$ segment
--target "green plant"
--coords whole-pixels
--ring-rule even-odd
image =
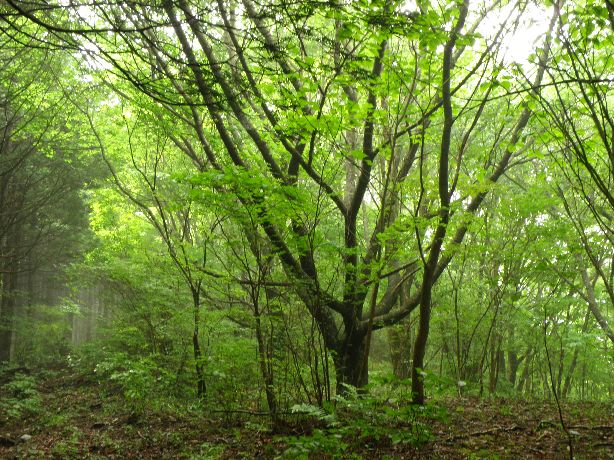
[[[209,442],[205,442],[200,445],[197,453],[193,453],[188,457],[192,460],[212,460],[217,459],[221,457],[224,451],[224,447],[220,445],[213,444]]]
[[[65,424],[66,424],[69,419],[69,415],[62,413],[58,413],[56,414],[48,414],[44,416],[41,420],[41,425],[49,428],[53,428],[60,427]]]
[[[342,434],[333,430],[322,430],[318,429],[308,436],[289,437],[287,440],[289,446],[279,458],[284,459],[308,459],[313,455],[320,454],[328,456],[332,458],[340,458],[348,448],[348,444],[344,442]]]
[[[40,394],[37,389],[35,379],[31,376],[19,372],[14,375],[10,381],[2,386],[0,393],[4,395],[0,400],[0,413],[4,413],[8,419],[16,419],[39,413],[42,409],[42,399]]]
[[[497,460],[501,457],[488,449],[481,449],[477,451],[469,453],[468,458],[471,460],[486,459]]]
[[[339,424],[336,416],[334,412],[327,412],[325,407],[320,407],[309,404],[295,404],[291,409],[292,412],[296,414],[302,414],[308,417],[313,418],[325,423],[329,427],[333,427]],[[329,405],[328,410],[333,409],[333,407]]]
[[[79,453],[78,449],[72,442],[61,441],[53,446],[52,452],[56,455],[62,458],[76,458]]]
[[[101,381],[107,381],[118,386],[126,400],[132,405],[131,409],[139,411],[147,405],[152,406],[161,403],[161,397],[172,393],[175,380],[171,372],[158,364],[153,357],[142,357],[134,359],[123,352],[110,352],[94,367],[94,372]]]
[[[406,444],[416,446],[423,444],[432,437],[425,419],[445,419],[445,411],[434,405],[414,406],[406,402],[394,404],[389,400],[383,400],[366,393],[360,393],[353,387],[347,386],[344,394],[335,396],[335,405],[320,407],[307,404],[294,405],[291,411],[304,415],[324,424],[325,428],[315,430],[309,435],[284,438],[289,445],[282,458],[308,458],[312,455],[325,455],[334,458],[345,457],[345,451],[354,450],[371,443],[382,445]]]

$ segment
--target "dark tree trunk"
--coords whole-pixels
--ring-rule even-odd
[[[13,254],[7,258],[7,261],[2,268],[0,265],[1,274],[0,297],[0,362],[9,362],[11,359],[11,351],[13,343],[13,339],[16,302],[17,272],[18,272],[18,258],[15,253],[15,249],[5,246],[5,254],[13,249]],[[2,253],[2,248],[0,248],[0,256]],[[18,247],[19,242],[17,242],[16,247]]]
[[[337,394],[342,394],[348,391],[344,385],[349,385],[358,388],[364,388],[368,383],[368,360],[365,360],[366,334],[362,333],[356,333],[351,335],[333,356],[333,360],[335,365],[337,384],[336,383]]]
[[[424,384],[424,360],[426,353],[426,348],[430,326],[431,304],[430,306],[431,298],[432,282],[426,282],[427,275],[423,284],[423,289],[428,289],[427,293],[423,295],[420,307],[420,315],[419,326],[413,352],[412,379],[412,400],[414,404],[423,405],[425,401]]]
[[[533,351],[530,347],[525,356],[526,356],[525,360],[525,364],[518,386],[517,390],[521,395],[525,387],[530,375],[531,362],[533,357]]]
[[[15,275],[9,271],[2,276],[2,289],[0,297],[0,362],[9,362],[12,340],[15,309],[15,301],[13,289],[15,282]]]
[[[491,362],[489,376],[489,393],[492,394],[496,393],[500,373],[505,372],[505,360],[503,351],[501,349],[501,344],[502,340],[501,336],[497,333],[493,341],[491,352]]]
[[[579,352],[579,347],[576,346],[574,350],[573,355],[572,361],[570,365],[564,380],[563,389],[561,394],[563,398],[567,399],[570,391],[573,375],[576,369]],[[589,308],[585,317],[583,325],[581,330],[584,335],[587,332],[590,319],[591,312],[590,308]]]
[[[442,131],[438,170],[438,188],[440,204],[439,213],[439,222],[434,235],[432,245],[424,269],[419,308],[420,314],[418,330],[413,352],[412,379],[412,400],[414,404],[424,404],[425,398],[424,389],[423,370],[430,325],[432,289],[436,278],[436,271],[450,216],[449,165],[449,160],[452,128],[454,120],[451,98],[451,70],[454,66],[452,56],[458,35],[464,24],[468,9],[468,0],[465,0],[461,5],[458,19],[444,48],[443,56],[442,83],[442,101],[444,117]]]
[[[274,388],[274,377],[271,362],[272,356],[268,353],[262,328],[261,315],[258,299],[258,295],[253,294],[253,301],[257,343],[258,345],[258,358],[262,379],[263,377],[264,388],[270,415],[274,428],[280,427],[280,421],[278,415],[278,406]]]
[[[523,360],[523,358],[518,356],[517,351],[508,351],[508,379],[512,386],[516,385],[517,376],[517,372],[519,367]]]
[[[206,384],[204,374],[204,368],[202,352],[199,339],[200,313],[200,302],[199,289],[192,289],[193,301],[193,309],[194,319],[192,343],[193,341],[193,351],[195,362],[195,366],[197,382],[197,396],[200,398],[206,394]]]

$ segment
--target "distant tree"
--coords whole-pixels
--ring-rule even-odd
[[[86,209],[79,194],[84,182],[83,173],[78,168],[86,165],[79,145],[78,132],[67,133],[71,120],[63,105],[66,101],[57,85],[57,78],[63,62],[50,56],[46,51],[32,48],[32,43],[21,45],[2,34],[0,57],[0,184],[0,361],[8,361],[14,348],[16,308],[44,298],[42,294],[34,292],[33,277],[44,270],[49,272],[47,285],[55,278],[61,276],[59,267],[71,259],[80,246],[82,232],[87,229]]]

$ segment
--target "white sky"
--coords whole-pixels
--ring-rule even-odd
[[[530,55],[535,52],[537,45],[541,45],[552,15],[552,8],[546,8],[530,3],[523,14],[515,34],[509,34],[504,38],[503,45],[504,57],[505,61],[510,62],[526,63]],[[485,37],[492,37],[498,29],[499,25],[516,6],[516,2],[512,2],[499,12],[496,11],[492,13],[479,25],[477,30]]]
[[[505,52],[504,61],[511,62],[526,63],[530,55],[535,51],[536,45],[540,43],[548,27],[552,14],[552,9],[537,5],[531,2],[526,7],[515,34],[505,36],[503,47]],[[499,28],[500,24],[517,6],[517,1],[511,2],[502,9],[490,12],[485,20],[478,26],[477,31],[485,37],[494,37]],[[406,0],[400,10],[410,13],[418,10],[416,0]],[[484,5],[488,6],[493,3],[493,0],[484,0]],[[431,3],[436,6],[436,0]],[[476,8],[475,3],[470,7]],[[471,17],[467,21],[471,23]],[[512,14],[512,18],[516,15]]]

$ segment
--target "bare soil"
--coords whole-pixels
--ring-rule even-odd
[[[333,458],[396,459],[431,458],[443,459],[480,458],[521,459],[525,458],[568,459],[570,437],[575,459],[614,459],[614,404],[590,402],[568,402],[563,405],[563,413],[569,436],[561,427],[554,402],[504,399],[451,398],[436,402],[447,412],[447,417],[423,421],[428,425],[431,433],[430,439],[418,447],[403,442],[396,444],[386,437],[357,438],[347,435],[340,439],[347,447],[342,453],[332,454],[325,451],[299,455],[288,453],[289,436],[309,436],[316,426],[294,421],[274,432],[267,427],[265,417],[220,417],[179,410],[144,410],[138,413],[128,407],[120,393],[102,387],[89,379],[64,371],[38,385],[42,398],[42,409],[32,415],[16,419],[0,413],[0,459],[39,458],[80,459],[179,459],[303,458],[324,459]]]

